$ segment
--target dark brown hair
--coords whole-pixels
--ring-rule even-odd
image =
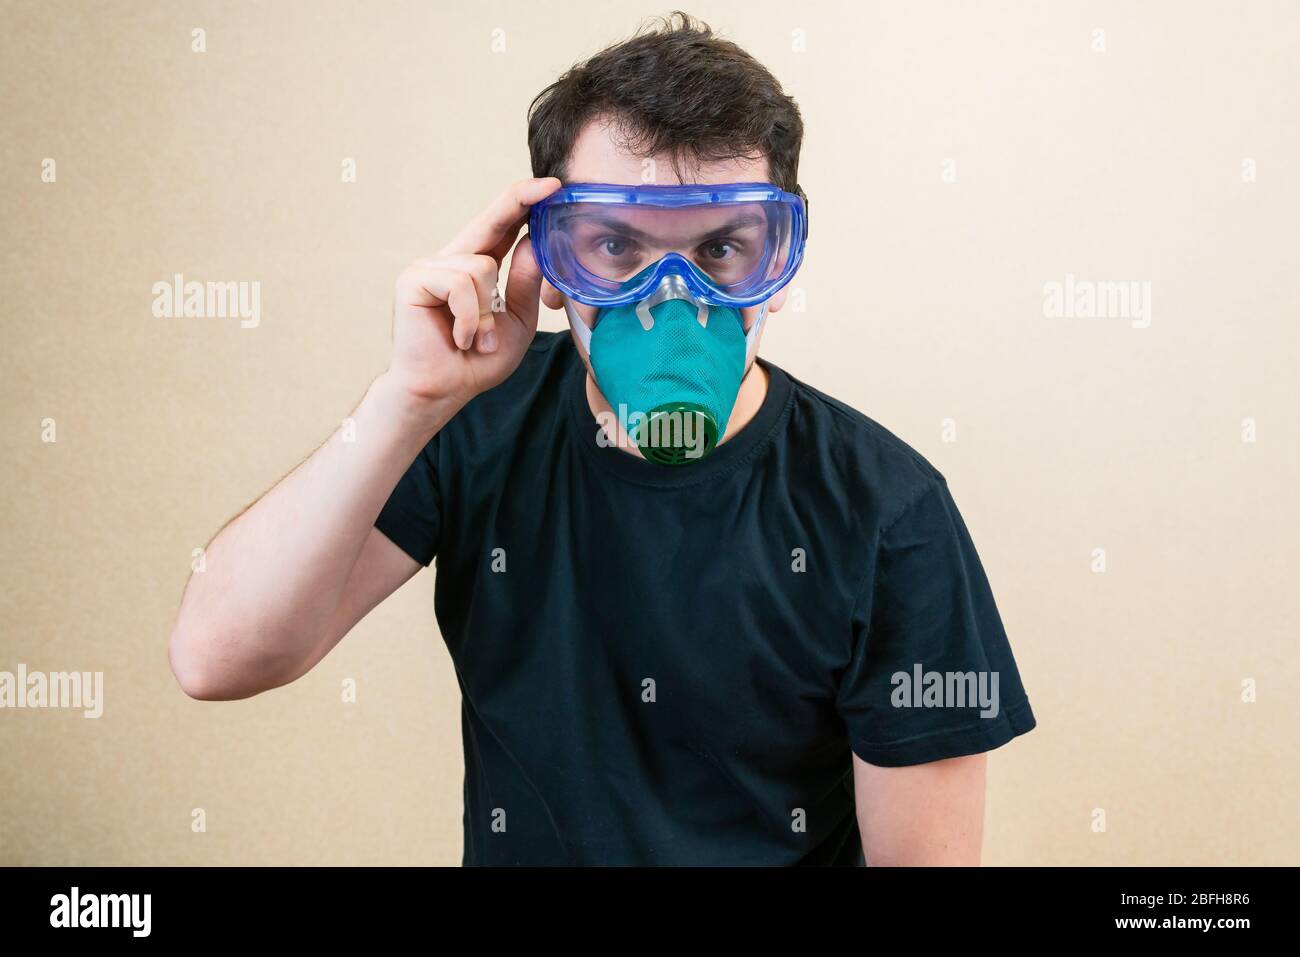
[[[717,37],[708,25],[677,11],[668,17],[650,22],[629,39],[613,45],[567,71],[535,98],[529,109],[528,139],[533,175],[564,177],[565,167],[575,141],[585,124],[598,116],[610,119],[623,147],[638,157],[667,152],[679,177],[689,163],[742,158],[767,158],[771,182],[787,191],[798,192],[797,173],[803,126],[797,105],[768,70],[734,43]]]

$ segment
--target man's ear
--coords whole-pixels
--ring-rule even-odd
[[[541,289],[541,297],[542,301],[549,309],[558,310],[563,308],[563,303],[562,294],[557,290],[547,281],[543,278]]]

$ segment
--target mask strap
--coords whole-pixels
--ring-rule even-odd
[[[577,338],[589,357],[592,331],[578,313],[572,302],[566,296],[563,300],[566,313]],[[752,362],[757,350],[760,333],[768,314],[768,304],[765,300],[761,305],[759,315],[746,334],[746,368]]]
[[[745,366],[747,370],[756,355],[760,333],[768,314],[768,302],[764,301],[761,305],[759,315],[749,330],[746,335],[746,355]]]
[[[583,320],[569,298],[563,296],[564,307],[572,328],[581,345],[590,358],[590,344],[592,331]]]

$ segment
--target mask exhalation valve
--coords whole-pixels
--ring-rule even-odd
[[[718,428],[716,420],[702,405],[686,402],[669,402],[652,409],[638,427],[634,439],[643,456],[648,460],[661,465],[677,466],[695,463],[712,451],[718,443]]]

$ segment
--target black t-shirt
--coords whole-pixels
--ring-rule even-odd
[[[770,385],[759,412],[740,432],[699,462],[678,468],[657,465],[603,443],[585,397],[585,369],[568,334],[541,333],[508,381],[471,401],[427,446],[400,481],[375,525],[420,564],[436,561],[435,612],[462,688],[465,865],[676,864],[862,864],[850,752],[879,767],[910,765],[993,749],[1036,726],[985,575],[942,474],[874,421],[764,362]]]

